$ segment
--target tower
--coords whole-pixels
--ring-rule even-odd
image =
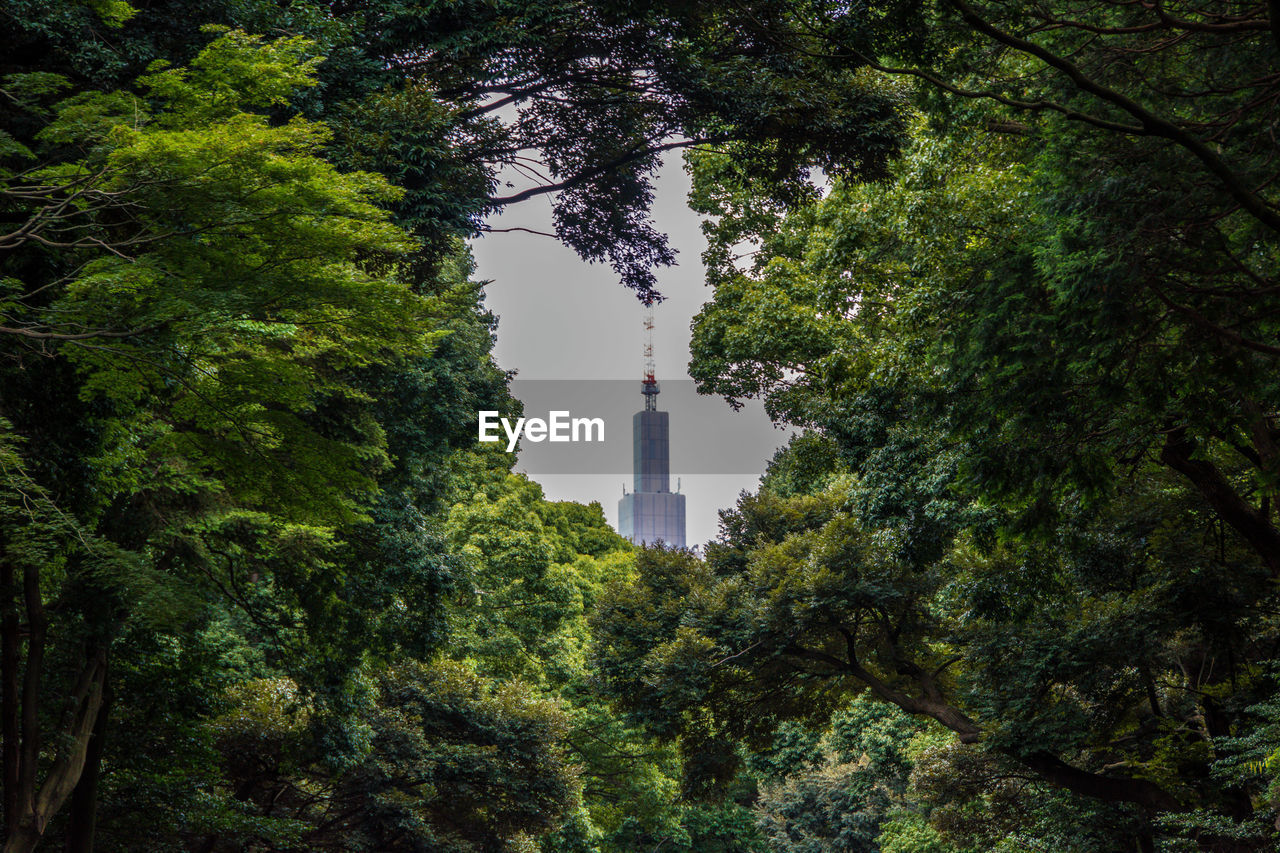
[[[669,412],[657,410],[657,398],[661,388],[656,380],[653,356],[653,315],[651,307],[645,317],[644,376],[641,389],[645,407],[633,415],[633,492],[624,495],[619,504],[619,532],[635,544],[653,544],[660,541],[672,546],[685,547],[685,495],[670,491],[669,452]]]

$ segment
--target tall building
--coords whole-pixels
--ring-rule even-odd
[[[657,410],[657,399],[660,389],[655,377],[652,353],[652,313],[646,317],[645,374],[641,388],[645,408],[633,415],[633,492],[625,493],[619,504],[619,533],[636,544],[653,544],[661,541],[670,546],[685,547],[685,495],[670,491],[669,448],[669,413]]]

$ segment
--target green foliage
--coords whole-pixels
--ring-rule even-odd
[[[568,722],[553,704],[530,697],[518,684],[493,685],[460,666],[443,663],[432,666],[408,665],[391,670],[379,679],[379,706],[369,723],[373,730],[371,755],[346,784],[345,796],[362,799],[372,837],[369,849],[436,849],[444,851],[526,850],[530,837],[555,827],[561,821],[575,788],[575,778],[560,745]]]
[[[452,552],[460,556],[464,567],[459,573],[459,591],[451,631],[457,652],[478,662],[484,672],[557,688],[580,676],[585,663],[585,615],[602,583],[630,569],[629,545],[609,527],[598,504],[586,506],[546,502],[537,484],[506,470],[506,455],[495,452],[477,454],[472,470],[459,471],[457,485],[459,500],[450,511],[446,532]]]
[[[1118,47],[1124,15],[1087,23],[1094,10],[961,4],[961,15],[942,26],[951,52],[890,48],[897,65],[933,65],[910,144],[882,184],[836,180],[825,197],[781,201],[754,186],[729,151],[701,151],[692,157],[695,207],[709,215],[707,264],[716,295],[695,321],[691,371],[705,390],[728,398],[761,397],[774,418],[812,431],[775,462],[760,491],[726,516],[722,537],[676,596],[640,578],[599,625],[604,643],[625,642],[633,664],[604,671],[632,714],[658,695],[679,697],[655,723],[663,734],[702,741],[711,729],[758,750],[784,718],[820,725],[831,713],[830,695],[867,689],[880,700],[948,727],[962,743],[917,762],[912,787],[947,840],[981,849],[1112,849],[1193,843],[1204,849],[1265,849],[1274,833],[1260,778],[1249,778],[1224,738],[1260,724],[1245,709],[1271,694],[1269,641],[1278,547],[1274,517],[1275,380],[1273,311],[1237,295],[1266,300],[1277,244],[1275,223],[1228,183],[1247,174],[1257,187],[1271,172],[1245,140],[1258,114],[1226,105],[1258,85],[1226,55],[1220,72],[1239,86],[1204,88],[1204,66],[1168,43]],[[1216,167],[1195,142],[1206,115],[1220,117]],[[1138,114],[1164,141],[1111,133]],[[939,102],[937,74],[977,99]],[[1244,50],[1264,64],[1274,47],[1259,36]],[[1204,52],[1226,48],[1206,29],[1193,37]],[[804,504],[823,495],[829,508],[815,518]]]
[[[1246,497],[1264,488],[1264,467],[1232,460],[1220,442],[1223,419],[1248,418],[1249,399],[1274,399],[1273,374],[1254,372],[1258,356],[1203,361],[1196,334],[1170,317],[1160,300],[1117,302],[1115,290],[1064,297],[1057,199],[1044,195],[1054,156],[966,127],[942,134],[921,124],[917,140],[883,185],[836,183],[827,198],[791,212],[765,207],[746,181],[725,181],[733,162],[716,153],[695,158],[695,202],[722,219],[710,229],[709,264],[717,295],[695,322],[693,373],[708,390],[733,398],[761,396],[774,417],[815,431],[775,460],[762,489],[725,516],[722,538],[672,595],[661,573],[624,594],[661,603],[620,608],[601,626],[606,645],[626,648],[627,671],[603,669],[634,714],[646,703],[664,708],[654,730],[699,739],[718,726],[758,748],[779,717],[825,718],[833,686],[867,685],[877,696],[1033,768],[1030,778],[1091,792],[1058,772],[1063,756],[1074,756],[1101,775],[1100,755],[1138,784],[1118,797],[1159,797],[1165,810],[1200,796],[1208,810],[1241,811],[1239,790],[1188,782],[1205,776],[1211,751],[1177,734],[1177,719],[1199,718],[1204,687],[1184,669],[1185,654],[1249,658],[1241,637],[1269,635],[1268,548],[1239,526],[1205,546],[1206,508],[1196,492],[1216,470]],[[1059,799],[1038,814],[1011,796],[1008,825],[991,837],[957,817],[953,833],[980,844],[1038,844],[1052,850],[1068,836],[1107,850],[1135,828],[1133,813],[1102,808],[1082,824],[1065,818],[1082,807]],[[1247,703],[1270,689],[1243,665],[1212,690],[1206,737],[1221,736]],[[1186,448],[1168,437],[1171,422],[1212,449],[1203,468],[1179,461]],[[733,261],[733,244],[755,236],[762,245],[745,270]],[[956,797],[979,797],[996,763]],[[1152,445],[1171,470],[1137,465]],[[1223,841],[1261,831],[1253,822],[1223,835]],[[1092,260],[1091,277],[1126,258]],[[762,709],[743,720],[736,707]],[[1145,740],[1135,753],[1117,745]]]
[[[220,38],[192,71],[165,71],[148,79],[151,95],[167,105],[151,116],[141,102],[124,95],[82,94],[60,104],[41,138],[46,144],[79,146],[88,152],[84,160],[44,168],[26,178],[66,198],[67,214],[32,210],[31,241],[80,248],[84,259],[57,297],[31,304],[21,291],[5,299],[3,311],[40,340],[56,342],[83,376],[82,394],[111,402],[132,433],[150,436],[127,457],[103,458],[101,468],[119,471],[119,488],[137,487],[121,468],[152,469],[149,479],[179,490],[213,488],[247,507],[290,507],[280,514],[302,521],[352,518],[358,512],[349,497],[329,484],[353,477],[368,484],[381,463],[381,436],[359,413],[365,395],[338,375],[427,345],[407,328],[431,310],[401,283],[375,275],[354,260],[358,253],[397,253],[408,245],[377,203],[396,197],[394,191],[372,175],[339,173],[317,156],[329,132],[322,125],[297,119],[279,126],[244,110],[276,103],[307,71],[294,44],[263,50],[241,34]],[[317,429],[307,420],[325,407],[351,411],[345,433]],[[146,415],[135,407],[146,399],[151,407]],[[239,78],[258,81],[241,88]]]
[[[323,156],[332,134],[321,123],[266,114],[285,105],[296,86],[314,84],[316,62],[301,39],[266,40],[233,31],[221,34],[188,67],[155,70],[140,84],[147,94],[85,92],[52,104],[37,140],[41,166],[6,176],[6,210],[22,224],[5,261],[14,273],[2,297],[7,384],[4,431],[6,561],[16,572],[39,564],[41,590],[52,613],[49,688],[75,677],[83,650],[113,646],[121,694],[111,715],[145,720],[156,740],[139,748],[110,728],[108,761],[121,763],[104,812],[103,833],[120,832],[156,849],[261,836],[280,849],[295,849],[311,814],[273,814],[238,787],[259,771],[237,763],[242,753],[273,768],[268,780],[314,764],[315,747],[326,740],[335,766],[357,762],[369,742],[356,675],[368,661],[402,653],[424,656],[439,640],[438,600],[449,579],[445,547],[426,521],[443,500],[445,458],[466,441],[477,398],[505,397],[505,378],[488,362],[492,320],[481,311],[465,259],[441,267],[440,281],[409,281],[399,261],[414,245],[386,209],[402,194],[375,174],[339,171]],[[311,721],[285,731],[241,693],[276,684],[294,685]],[[231,632],[234,645],[254,652],[252,667],[232,669],[187,629],[213,620]],[[196,671],[165,683],[161,653],[145,632],[163,629]],[[166,715],[142,699],[159,684],[162,697],[190,699]],[[229,700],[256,709],[232,724],[217,715]],[[170,815],[138,827],[131,806]],[[57,91],[54,82],[26,79],[32,97]],[[449,395],[442,406],[404,408],[436,392]],[[333,785],[331,772],[308,769],[308,785]],[[164,754],[174,759],[155,772],[144,767]]]
[[[5,752],[7,850],[55,844],[134,850],[748,851],[1261,850],[1275,846],[1277,486],[1277,238],[1273,145],[1276,43],[1266,4],[907,3],[389,2],[14,0],[0,9],[7,50],[0,105],[0,634],[6,653],[6,721],[25,717]],[[503,453],[473,448],[474,411],[515,405],[490,355],[495,327],[461,241],[504,205],[548,193],[560,237],[586,259],[606,262],[646,302],[672,252],[648,216],[660,153],[687,148],[714,296],[695,321],[691,371],[709,394],[762,398],[775,420],[804,428],[703,553],[633,549],[609,529],[599,507],[549,502]],[[505,185],[539,152],[539,185]]]
[[[202,24],[302,37],[318,45],[320,89],[291,95],[291,105],[339,130],[331,154],[342,167],[379,171],[407,192],[397,211],[399,223],[421,240],[416,260],[426,270],[447,256],[450,238],[482,232],[481,216],[537,194],[552,197],[558,235],[585,259],[609,262],[623,282],[645,300],[657,297],[653,267],[674,263],[675,255],[650,218],[653,176],[663,152],[707,141],[729,145],[758,181],[786,200],[813,194],[810,172],[877,174],[902,137],[902,87],[886,86],[876,77],[813,52],[815,20],[773,0],[750,3],[750,7],[554,0],[532,3],[324,3],[202,0],[195,6],[166,0],[150,4],[109,38],[90,24],[95,15],[75,0],[22,0],[14,3],[13,40],[28,53],[48,57],[40,63],[95,89],[114,90],[156,60],[191,61],[208,39]],[[916,4],[896,2],[839,28],[865,44],[880,38],[903,42],[901,23],[920,20]],[[534,185],[506,186],[513,171]],[[539,151],[539,165],[529,173],[528,151]]]
[[[805,851],[880,851],[887,814],[892,814],[895,805],[902,802],[911,763],[904,752],[916,727],[907,715],[861,696],[848,709],[836,713],[823,737],[794,728],[780,730],[772,748],[750,764],[763,771],[764,781],[755,810],[770,850],[786,853]],[[796,756],[795,735],[809,742]]]

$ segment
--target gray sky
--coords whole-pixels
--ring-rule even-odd
[[[488,234],[472,242],[479,278],[492,280],[486,290],[486,303],[499,317],[496,357],[501,368],[517,370],[520,380],[635,380],[637,409],[643,405],[639,387],[643,364],[643,307],[606,264],[590,265],[552,238],[519,232]],[[666,300],[655,308],[655,362],[658,381],[688,380],[690,320],[712,293],[704,283],[700,256],[705,246],[697,215],[686,207],[689,184],[680,156],[670,156],[656,180],[655,221],[679,252],[678,266],[657,270],[659,287]],[[685,474],[679,469],[682,454],[679,410],[672,410],[672,479],[680,475],[688,506],[687,531],[689,544],[701,544],[717,535],[717,510],[734,504],[741,489],[753,490],[770,453],[768,447],[760,446],[758,465],[751,473]],[[600,501],[611,523],[617,524],[617,504],[625,477],[610,474],[547,473],[531,472],[551,500]],[[522,227],[552,232],[550,199],[542,197],[523,202],[488,222],[494,228]],[[767,417],[758,403],[732,415],[731,423],[773,447],[785,443],[787,433],[767,428]],[[702,402],[726,409],[728,405],[717,399]]]

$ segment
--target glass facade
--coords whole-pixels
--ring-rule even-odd
[[[633,416],[633,450],[634,492],[624,495],[619,504],[619,533],[636,544],[654,544],[660,541],[670,546],[685,547],[685,495],[670,492],[669,449],[669,415],[666,411],[643,410]]]

